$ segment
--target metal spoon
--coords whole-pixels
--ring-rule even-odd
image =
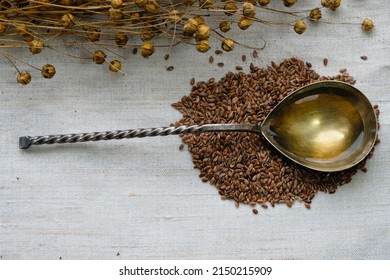
[[[330,172],[344,170],[357,164],[366,157],[374,145],[377,135],[378,125],[375,112],[371,104],[364,94],[354,87],[346,83],[334,81],[323,81],[310,84],[299,89],[289,95],[274,108],[260,125],[236,124],[213,124],[186,126],[123,130],[87,133],[40,136],[31,137],[25,136],[19,138],[19,145],[20,149],[26,149],[33,145],[84,142],[127,138],[171,135],[208,132],[251,132],[260,134],[283,155],[301,165],[314,170]]]

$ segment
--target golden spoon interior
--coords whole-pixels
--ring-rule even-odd
[[[371,104],[365,95],[353,86],[342,82],[332,81],[324,81],[311,84],[301,88],[288,96],[273,109],[262,124],[262,134],[274,147],[287,157],[296,162],[311,169],[329,172],[343,170],[355,165],[366,157],[374,145],[377,137],[378,125],[376,114]]]
[[[60,143],[58,144],[154,136],[161,136],[190,133],[215,132],[251,132],[260,134],[283,155],[301,165],[314,170],[331,172],[343,170],[352,167],[364,159],[371,150],[375,143],[378,129],[378,124],[375,112],[371,104],[365,95],[353,86],[342,82],[334,81],[322,81],[307,85],[293,92],[280,102],[269,114],[261,125],[235,124],[213,124],[173,127],[149,128],[86,133],[39,136],[24,136],[19,138],[19,148],[26,149],[32,145],[51,144]]]

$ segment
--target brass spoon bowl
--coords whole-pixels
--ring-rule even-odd
[[[348,169],[363,160],[374,146],[377,135],[378,125],[375,111],[366,96],[356,88],[346,83],[335,81],[323,81],[310,84],[295,91],[280,102],[269,114],[260,126],[243,124],[213,124],[186,126],[122,130],[87,133],[40,136],[31,137],[25,136],[19,138],[19,146],[22,150],[34,145],[61,143],[71,143],[153,136],[161,136],[190,133],[215,132],[251,132],[261,134],[283,155],[301,165],[314,170],[330,172]]]
[[[378,127],[376,114],[371,104],[364,94],[351,85],[342,82],[330,81],[324,81],[311,84],[299,89],[285,98],[270,113],[262,124],[262,132],[265,138],[278,150],[287,157],[296,162],[311,169],[330,172],[344,170],[357,164],[366,157],[374,145],[376,140]]]

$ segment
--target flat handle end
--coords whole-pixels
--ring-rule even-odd
[[[32,138],[28,136],[24,136],[19,138],[19,148],[21,149],[25,149],[29,148],[32,144]]]

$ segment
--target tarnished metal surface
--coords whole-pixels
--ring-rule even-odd
[[[329,81],[322,81],[303,87],[292,93],[275,107],[260,126],[241,124],[213,124],[173,127],[121,130],[101,132],[39,136],[32,137],[26,136],[19,138],[19,148],[26,149],[32,145],[72,143],[131,138],[136,138],[194,133],[226,131],[235,132],[241,131],[246,132],[262,133],[269,142],[284,155],[297,163],[312,169],[322,171],[337,171],[346,169],[360,162],[369,153],[375,142],[377,134],[377,121],[373,107],[364,94],[354,87],[343,82]]]

